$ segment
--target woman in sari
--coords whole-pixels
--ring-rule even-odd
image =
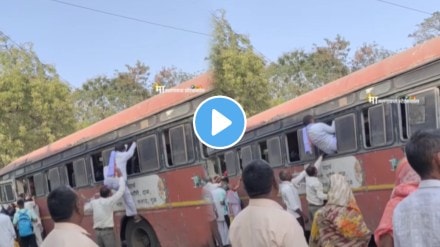
[[[364,222],[363,217],[354,197],[350,186],[346,180],[345,176],[339,174],[335,174],[330,177],[330,189],[328,193],[328,201],[326,205],[316,212],[312,225],[310,240],[309,242],[311,247],[367,247],[371,237],[371,233]]]
[[[393,231],[392,220],[393,212],[398,203],[406,197],[417,189],[420,181],[420,177],[411,167],[408,162],[406,157],[399,162],[396,172],[396,177],[395,186],[393,191],[391,197],[386,206],[382,217],[378,227],[374,233],[375,237],[375,241],[378,247],[390,247],[394,246],[393,241]]]

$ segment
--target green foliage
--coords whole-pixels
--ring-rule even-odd
[[[218,93],[233,98],[239,102],[245,110],[247,115],[250,116],[270,107],[269,84],[265,75],[265,63],[263,59],[255,53],[253,48],[248,38],[234,32],[224,16],[224,11],[219,16],[214,17],[214,37],[209,58],[212,69],[214,73],[214,80]]]
[[[344,76],[359,69],[366,67],[383,59],[393,54],[393,52],[380,47],[376,44],[365,44],[355,51],[353,59],[349,57],[350,47],[350,43],[339,35],[333,40],[325,39],[325,45],[319,46],[315,44],[311,52],[306,52],[303,50],[295,50],[286,53],[279,57],[277,61],[269,65],[267,69],[267,73],[271,86],[272,105],[275,105],[283,102],[298,96]]]
[[[77,127],[82,128],[108,117],[148,98],[151,94],[147,88],[147,84],[149,75],[149,67],[139,61],[133,66],[126,65],[127,71],[122,72],[116,71],[115,75],[112,79],[105,76],[100,76],[87,81],[82,87],[74,92],[74,98],[76,113],[76,117],[79,123]]]
[[[379,47],[378,44],[374,43],[370,44],[364,43],[355,53],[353,58],[351,61],[351,71],[353,72],[360,69],[364,68],[370,65],[378,62],[394,54],[395,53],[382,47]]]
[[[56,140],[74,131],[75,122],[69,86],[61,81],[54,67],[41,63],[31,47],[22,48],[10,45],[6,36],[0,35],[0,144],[0,167],[9,163],[20,156]]]
[[[438,11],[433,13],[431,17],[427,18],[421,23],[417,25],[417,30],[411,34],[409,34],[409,37],[414,39],[414,44],[418,44],[422,43],[427,40],[440,36],[440,12]]]
[[[181,83],[191,79],[195,77],[196,75],[179,70],[175,67],[174,66],[172,67],[164,67],[155,75],[154,79],[154,83],[152,84],[152,88],[151,90],[152,94],[157,94],[159,93],[155,91],[155,85],[158,85],[165,86],[165,88],[170,88],[175,86]]]

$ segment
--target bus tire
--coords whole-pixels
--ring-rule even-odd
[[[128,247],[160,247],[158,239],[152,227],[147,221],[143,219],[139,222],[135,224],[134,220],[130,220],[127,224],[125,233],[126,241]]]

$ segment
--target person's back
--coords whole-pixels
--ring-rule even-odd
[[[394,246],[399,247],[436,246],[440,246],[440,236],[438,233],[438,228],[440,220],[440,215],[438,212],[440,201],[440,130],[421,130],[414,133],[411,137],[405,148],[405,152],[407,159],[411,166],[421,178],[418,189],[400,202],[395,209],[393,215],[393,224]]]
[[[311,142],[321,150],[327,154],[331,154],[336,152],[336,138],[334,134],[334,127],[332,127],[324,123],[314,123],[307,126],[307,128],[308,134]]]
[[[296,220],[294,216],[287,212],[274,200],[270,199],[278,193],[278,186],[275,179],[272,168],[263,160],[254,160],[243,171],[242,177],[245,188],[250,198],[249,205],[243,210],[239,214],[232,223],[229,233],[230,240],[233,247],[266,247],[270,246],[279,247],[306,247],[307,243],[304,236],[302,228]]]
[[[14,239],[16,238],[16,234],[13,226],[9,216],[5,214],[3,213],[5,212],[0,212],[0,247],[13,247],[14,245]]]
[[[337,143],[335,133],[335,122],[333,121],[331,126],[324,123],[317,122],[316,123],[312,115],[308,115],[304,117],[303,122],[305,126],[309,140],[317,147],[321,150],[327,154],[332,154],[337,152]]]
[[[437,230],[440,222],[440,214],[437,213],[440,203],[440,183],[424,183],[424,184],[433,186],[417,190],[399,203],[394,212],[393,222],[394,230],[394,243],[396,247],[403,246],[440,246],[440,234],[432,234],[431,230]]]
[[[136,142],[133,142],[129,149],[125,151],[120,150],[116,150],[115,157],[115,161],[118,168],[120,169],[125,180],[127,180],[127,168],[126,170],[127,162],[128,160],[133,157],[135,149],[136,149]]]
[[[47,203],[50,215],[54,222],[54,228],[44,240],[41,247],[55,247],[98,247],[94,241],[89,238],[89,233],[79,225],[82,221],[84,214],[82,207],[80,207],[78,197],[74,191],[69,187],[63,185],[50,192],[47,198]]]
[[[278,203],[269,199],[253,199],[247,207],[240,212],[231,225],[230,236],[233,246],[244,247],[291,246],[305,246],[305,239],[303,234],[303,230],[293,215],[284,210]],[[289,243],[285,241],[287,238],[293,241]]]

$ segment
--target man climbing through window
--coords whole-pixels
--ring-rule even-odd
[[[137,212],[136,206],[129,189],[127,183],[127,171],[126,169],[128,160],[133,157],[136,147],[136,142],[133,142],[128,151],[125,144],[120,144],[115,147],[115,151],[111,152],[108,166],[104,166],[104,185],[105,185],[114,190],[118,190],[119,186],[119,181],[117,177],[115,177],[115,168],[119,168],[125,181],[126,188],[124,192],[123,199],[125,205],[126,211],[126,216],[130,217],[134,217],[135,222],[139,222],[141,219]]]
[[[324,123],[316,123],[314,117],[310,115],[308,115],[303,118],[303,122],[305,126],[306,137],[305,141],[304,139],[305,144],[308,143],[307,139],[314,145],[322,151],[327,154],[333,154],[337,152],[337,142],[335,134],[335,124],[334,120],[331,126]],[[306,146],[306,150],[311,148]]]

